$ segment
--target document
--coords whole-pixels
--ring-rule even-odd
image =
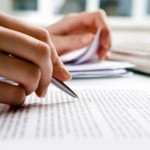
[[[72,65],[68,65],[66,66],[69,71],[73,77],[74,78],[88,78],[101,77],[99,78],[108,77],[120,77],[132,74],[130,73],[125,69],[128,68],[133,68],[134,66],[135,65],[126,62],[106,61],[96,61],[98,62],[93,62],[88,64],[84,63],[86,64]]]
[[[132,64],[127,62],[115,61],[108,61],[104,60],[106,61],[99,61],[81,64],[76,65],[68,64],[67,63],[66,67],[71,74],[73,78],[91,78],[100,77],[98,78],[107,77],[122,77],[133,74],[125,69],[134,68],[135,65]]]
[[[67,64],[75,64],[73,65],[77,64],[76,65],[84,63],[88,63],[94,61],[98,59],[97,56],[97,52],[98,46],[100,43],[100,38],[101,28],[99,28],[92,43],[88,46],[79,50],[76,50],[81,52],[77,54],[79,55],[75,55],[75,56],[70,58],[69,60],[64,60],[64,63]],[[68,59],[68,57],[66,58]]]
[[[98,48],[100,44],[100,40],[101,28],[99,28],[92,43],[88,46],[79,50],[77,50],[74,52],[68,55],[62,57],[63,62],[65,63],[73,78],[83,78],[106,77],[118,77],[123,76],[128,74],[128,71],[124,70],[127,68],[132,68],[135,66],[132,64],[119,61],[103,61],[99,60],[97,53]]]
[[[98,140],[100,143],[96,146],[99,148],[100,144],[103,140],[107,140],[128,141],[132,140],[136,141],[137,149],[140,142],[150,139],[150,89],[124,89],[90,88],[92,89],[84,88],[76,88],[74,89],[78,96],[79,100],[73,98],[54,88],[51,88],[48,93],[47,97],[42,99],[37,98],[34,94],[28,97],[27,98],[23,107],[21,108],[12,108],[6,105],[0,105],[0,143],[7,141],[14,141],[19,140],[19,142],[28,140],[33,141],[33,140],[46,139],[51,143],[51,139],[53,141],[61,139],[62,140],[72,140],[72,142],[78,140]],[[88,150],[88,145],[83,145],[87,147]]]

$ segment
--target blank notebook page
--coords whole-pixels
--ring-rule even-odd
[[[98,139],[112,139],[116,138],[127,139],[150,139],[150,90],[122,89],[89,89],[79,88],[75,91],[81,100],[74,99],[60,91],[56,89],[50,89],[48,93],[49,93],[45,99],[38,99],[34,94],[28,97],[23,107],[19,109],[11,108],[5,105],[0,104],[0,140],[13,139],[41,139],[46,138],[50,139],[61,138],[75,138],[77,139],[82,138],[89,139],[87,138]]]

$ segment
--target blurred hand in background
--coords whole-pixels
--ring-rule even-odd
[[[109,50],[111,46],[111,34],[109,26],[107,22],[106,14],[103,10],[99,10],[95,12],[84,12],[80,13],[70,14],[64,17],[63,19],[56,23],[51,25],[46,28],[50,34],[53,42],[57,50],[59,56],[84,47],[90,44],[93,40],[98,29],[101,28],[101,32],[100,41],[99,47],[97,51],[100,59],[105,59]]]

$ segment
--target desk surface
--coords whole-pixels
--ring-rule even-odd
[[[128,77],[114,78],[102,78],[104,79],[99,78],[91,79],[74,79],[70,81],[67,82],[68,85],[73,86],[87,86],[85,87],[95,86],[105,88],[109,87],[112,88],[110,87],[117,88],[130,88],[134,87],[139,88],[137,87],[142,88],[140,87],[146,88],[150,88],[150,76],[142,75],[134,73],[132,73],[134,74]]]

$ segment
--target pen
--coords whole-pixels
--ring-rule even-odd
[[[71,96],[75,98],[79,98],[78,97],[66,84],[62,81],[54,77],[52,77],[52,80],[51,80],[54,85],[58,88]],[[14,84],[14,82],[6,79],[0,76],[0,81],[6,82],[7,83]]]
[[[54,77],[52,77],[52,80],[51,80],[54,85],[61,90],[73,97],[78,99],[78,97],[73,90],[72,90],[62,81]]]

